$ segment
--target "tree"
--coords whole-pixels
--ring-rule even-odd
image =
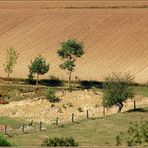
[[[47,64],[46,63],[45,57],[44,59],[40,54],[38,57],[36,57],[32,62],[31,60],[31,64],[29,66],[29,72],[31,75],[32,76],[34,74],[36,74],[37,78],[36,79],[36,84],[38,85],[39,76],[42,75],[43,75],[49,71],[49,66],[51,65]]]
[[[76,41],[78,40],[72,39],[68,39],[70,40],[67,40],[61,43],[61,47],[60,48],[57,52],[57,53],[62,60],[64,60],[64,61],[61,65],[60,63],[60,68],[67,71],[69,83],[69,88],[71,83],[71,78],[72,72],[73,72],[76,65],[75,66],[76,59],[81,57],[84,53],[84,49],[83,51],[84,48],[83,43]]]
[[[124,102],[129,98],[133,98],[134,94],[134,91],[132,86],[131,85],[133,84],[133,80],[134,78],[128,73],[123,73],[125,74],[119,73],[113,73],[113,74],[107,77],[105,77],[104,87],[104,91],[103,104],[105,107],[111,107],[115,105],[117,105],[119,107],[118,112],[120,112],[123,107],[123,102]]]
[[[13,71],[14,66],[17,62],[18,56],[19,58],[19,53],[17,52],[18,51],[13,48],[9,48],[8,50],[7,48],[7,55],[5,64],[2,66],[4,66],[4,70],[7,74],[8,80],[9,80],[10,75]]]

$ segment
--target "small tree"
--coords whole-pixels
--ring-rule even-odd
[[[57,99],[55,89],[53,89],[49,87],[47,90],[46,95],[47,99],[52,103],[54,103],[58,101],[58,97]]]
[[[111,107],[115,105],[117,105],[119,107],[118,112],[120,112],[123,106],[123,102],[124,102],[129,98],[133,98],[134,94],[133,86],[132,88],[131,86],[133,82],[133,77],[128,73],[123,74],[119,73],[113,73],[113,74],[105,78],[104,86],[104,90],[103,105],[106,107]]]
[[[31,64],[29,66],[29,72],[31,75],[33,77],[32,75],[35,74],[36,74],[37,78],[36,79],[36,83],[38,86],[39,75],[43,75],[49,71],[49,64],[46,64],[46,62],[45,58],[44,58],[40,55],[37,57],[32,61],[31,60]]]
[[[70,39],[61,43],[61,47],[58,51],[58,53],[57,51],[58,55],[65,61],[61,64],[60,63],[60,68],[67,71],[69,83],[69,89],[70,87],[71,82],[71,78],[72,72],[73,72],[76,65],[75,64],[76,59],[81,57],[84,53],[83,49],[84,49],[83,43],[76,41],[78,40],[72,39]]]
[[[13,48],[9,48],[8,50],[7,48],[7,55],[5,64],[2,66],[4,66],[4,70],[7,74],[8,80],[9,80],[10,75],[13,71],[14,66],[17,62],[18,56],[19,58],[19,53],[17,52],[18,51]]]

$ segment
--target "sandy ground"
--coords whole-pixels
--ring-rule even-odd
[[[66,92],[64,96],[62,97],[60,102],[56,103],[55,103],[53,107],[51,103],[45,99],[35,98],[32,100],[28,98],[27,100],[21,101],[16,102],[16,101],[12,102],[9,104],[4,105],[0,105],[0,116],[18,117],[29,121],[33,121],[32,120],[37,122],[41,121],[45,123],[54,123],[57,117],[59,117],[59,122],[66,122],[71,121],[71,116],[73,112],[75,115],[75,120],[81,119],[82,118],[86,118],[86,112],[88,109],[89,113],[89,117],[98,117],[103,115],[103,108],[101,104],[102,100],[102,93],[95,94],[93,91],[89,91],[85,90],[86,91],[78,91],[70,93],[71,92]],[[141,96],[135,96],[134,100],[136,100],[137,106],[144,105],[148,105],[148,98],[145,98]],[[133,109],[133,101],[129,100],[124,105],[123,111],[130,109]],[[115,108],[107,109],[106,112],[107,115],[116,113],[117,111],[117,107],[113,107]]]

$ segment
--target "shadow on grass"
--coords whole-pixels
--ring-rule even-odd
[[[84,80],[80,82],[80,87],[86,89],[92,89],[94,86],[96,88],[103,89],[103,82],[99,82],[94,80],[88,81],[89,80]]]
[[[132,112],[148,112],[148,109],[141,108],[137,108],[135,109],[131,109],[126,112],[130,112],[128,113]]]

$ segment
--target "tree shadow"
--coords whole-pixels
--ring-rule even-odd
[[[148,109],[141,108],[137,108],[135,109],[131,109],[126,112],[130,112],[128,113],[132,112],[148,112]]]
[[[80,87],[86,89],[90,89],[94,87],[97,88],[102,89],[103,87],[103,82],[101,82],[93,80],[89,81],[88,80],[84,80],[80,82]]]

